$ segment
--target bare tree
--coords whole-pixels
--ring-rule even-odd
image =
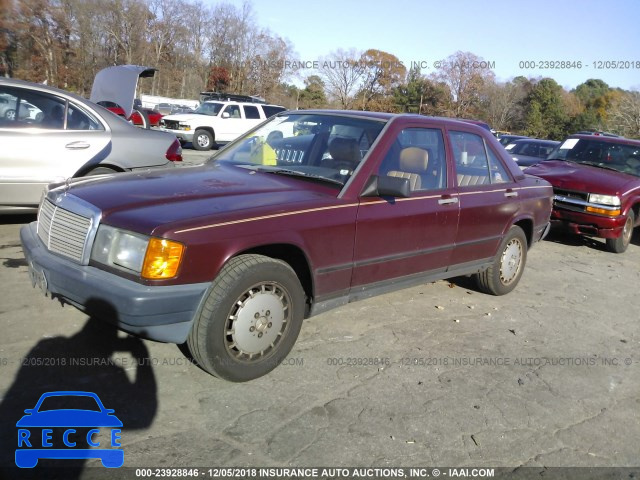
[[[362,109],[365,110],[371,107],[377,110],[384,110],[393,105],[393,100],[391,96],[393,89],[399,86],[405,80],[407,73],[406,68],[403,64],[396,56],[386,52],[369,48],[362,56],[360,60],[363,70],[363,76],[362,85],[358,94],[361,100]],[[373,100],[377,100],[371,106]],[[383,105],[386,103],[390,105]]]
[[[358,89],[362,81],[365,69],[360,61],[361,54],[354,49],[347,51],[340,49],[320,60],[320,68],[319,74],[325,83],[328,94],[334,100],[344,109],[348,109],[352,106],[354,99],[354,94]]]
[[[145,2],[138,0],[104,0],[104,10],[106,14],[105,23],[102,28],[108,33],[115,46],[113,50],[113,64],[132,64],[137,63],[146,64],[146,54],[145,50],[147,46],[146,37],[147,26],[150,18],[150,13]]]
[[[11,76],[13,71],[14,57],[17,47],[17,33],[15,29],[15,18],[16,14],[12,0],[0,0],[0,76]]]
[[[432,75],[434,79],[447,85],[452,95],[450,110],[450,114],[455,117],[472,116],[480,101],[480,92],[486,81],[491,80],[496,76],[488,67],[488,62],[470,52],[463,52],[459,51],[442,61],[437,72]]]
[[[487,80],[481,90],[483,119],[487,121],[492,127],[498,130],[511,130],[518,119],[524,115],[522,104],[527,94],[527,92],[521,84],[512,82],[500,83],[491,80]]]
[[[625,91],[618,96],[611,107],[608,118],[608,129],[624,136],[634,138],[640,138],[640,91]]]

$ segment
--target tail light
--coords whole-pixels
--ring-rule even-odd
[[[165,155],[168,160],[174,162],[181,161],[183,160],[182,155],[182,148],[178,139],[175,139],[167,151]]]

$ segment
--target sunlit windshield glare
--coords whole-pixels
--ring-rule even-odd
[[[297,113],[275,117],[257,130],[248,134],[215,157],[215,161],[229,162],[240,165],[261,166],[261,170],[303,175],[313,178],[325,179],[332,182],[344,184],[364,157],[384,126],[384,121],[335,115],[309,114]]]

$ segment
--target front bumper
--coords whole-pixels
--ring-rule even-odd
[[[189,131],[169,129],[161,127],[154,127],[154,129],[174,134],[178,139],[184,142],[192,142],[194,134],[193,130]]]
[[[618,238],[622,233],[626,219],[624,216],[612,217],[605,217],[593,214],[577,212],[554,207],[551,218],[553,224],[561,227],[575,234],[585,235],[602,238]]]
[[[151,286],[143,285],[89,265],[80,265],[50,252],[46,249],[36,233],[37,222],[22,227],[20,234],[24,253],[28,263],[33,283],[37,283],[54,298],[58,298],[76,307],[89,315],[108,322],[127,332],[153,340],[180,344],[185,342],[201,302],[209,287],[209,283],[202,283],[171,286]]]

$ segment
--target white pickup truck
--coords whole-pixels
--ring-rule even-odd
[[[181,143],[191,142],[193,147],[197,150],[209,150],[217,143],[226,143],[231,141],[273,115],[286,110],[284,107],[259,103],[250,103],[231,101],[205,101],[194,113],[169,115],[162,118],[159,124],[159,129],[175,134]]]

